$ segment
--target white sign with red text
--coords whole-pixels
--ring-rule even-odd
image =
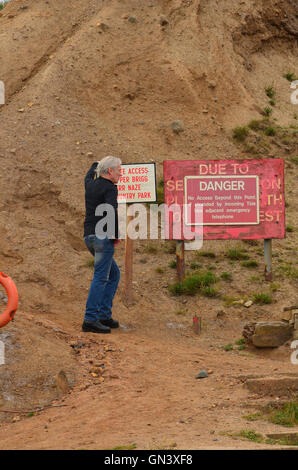
[[[156,168],[155,163],[138,163],[134,164],[121,164],[121,176],[118,183],[118,203],[129,203],[150,202],[154,202],[157,200],[156,193]]]

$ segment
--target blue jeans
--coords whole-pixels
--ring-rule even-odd
[[[102,239],[97,238],[96,235],[90,235],[83,238],[88,249],[94,257],[94,276],[92,280],[86,304],[85,322],[94,322],[98,320],[106,320],[112,317],[112,304],[120,279],[120,271],[117,264],[113,258],[114,250],[114,241],[108,238]]]

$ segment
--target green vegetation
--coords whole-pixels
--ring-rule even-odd
[[[201,263],[192,262],[190,265],[190,269],[195,270],[199,269],[203,266],[202,265]]]
[[[2,2],[4,3],[0,3],[0,11],[4,9],[3,8],[10,2],[6,1]]]
[[[251,120],[248,125],[248,127],[252,130],[256,131],[261,129],[262,127],[261,123],[263,122],[259,120]]]
[[[239,433],[225,432],[220,433],[220,434],[229,436],[233,438],[237,438],[238,437],[243,438],[256,443],[264,443],[270,445],[276,445],[274,444],[283,445],[290,445],[294,446],[298,445],[298,434],[287,435],[283,438],[269,438],[265,439],[263,435],[253,430],[241,430]],[[249,421],[253,421],[253,419],[249,419]],[[249,416],[244,418],[247,418],[251,415],[247,415]]]
[[[294,73],[290,72],[289,72],[285,74],[284,73],[284,78],[285,78],[290,82],[297,80],[297,78]]]
[[[173,261],[170,261],[168,265],[170,268],[175,269],[177,267],[177,263],[176,260],[171,260]]]
[[[277,283],[271,282],[270,285],[270,290],[273,292],[275,292],[279,290],[280,289],[280,285]]]
[[[227,352],[234,350],[234,346],[234,345],[235,345],[239,347],[236,348],[240,351],[244,350],[246,346],[246,343],[244,338],[240,338],[239,340],[235,341],[235,342],[233,346],[233,344],[231,343],[229,343],[222,347],[223,350]]]
[[[248,245],[251,246],[259,246],[259,241],[254,239],[243,239],[242,241],[243,243]]]
[[[271,106],[275,106],[276,103],[275,100],[271,99],[270,101],[269,99],[269,103]]]
[[[90,258],[86,261],[85,266],[86,267],[93,268],[94,266],[94,258]]]
[[[264,115],[268,117],[272,114],[273,111],[272,108],[271,108],[268,106],[266,106],[263,111]]]
[[[175,254],[176,252],[176,242],[174,241],[167,241],[163,244],[162,248],[165,253],[170,254]]]
[[[243,418],[250,422],[256,421],[264,418],[264,415],[263,414],[259,412],[260,413],[253,413],[243,416]]]
[[[152,243],[147,243],[146,247],[144,249],[145,252],[149,254],[156,254],[158,250],[156,245],[155,245]]]
[[[241,430],[240,433],[236,434],[237,435],[244,438],[249,440],[253,442],[262,443],[264,439],[262,435],[258,433],[253,430]]]
[[[235,342],[235,346],[236,345],[238,346],[238,350],[241,351],[245,349],[246,347],[246,342],[244,338],[241,338]]]
[[[275,91],[272,86],[267,86],[266,88],[265,86],[265,91],[267,96],[270,98],[274,98],[275,94]]]
[[[288,427],[292,427],[298,425],[298,402],[287,402],[289,403],[285,403],[281,409],[276,411],[272,413],[269,420],[276,424]]]
[[[239,126],[233,129],[233,138],[238,141],[241,142],[242,142],[245,140],[249,133],[249,131],[248,127],[244,126],[243,127]]]
[[[278,272],[293,280],[297,280],[298,278],[298,267],[294,266],[293,266],[292,262],[286,262],[282,260],[279,260],[282,264],[281,263],[278,267]]]
[[[264,132],[266,134],[264,135],[271,136],[275,136],[276,134],[276,129],[274,127],[270,126],[266,128]]]
[[[290,435],[283,437],[285,438],[276,439],[270,438],[266,439],[265,443],[273,445],[276,444],[283,446],[287,445],[292,446],[298,446],[298,433],[294,435]]]
[[[120,446],[115,447],[111,450],[133,450],[137,448],[136,444],[132,443],[134,444],[131,444]]]
[[[215,271],[216,270],[216,266],[214,265],[208,265],[207,268],[208,270]]]
[[[198,292],[205,288],[210,286],[216,282],[216,276],[208,271],[203,273],[195,273],[192,275],[188,276],[181,282],[177,282],[173,284],[168,287],[169,290],[172,295],[194,295]],[[206,295],[208,291],[204,291],[204,295]]]
[[[156,267],[155,271],[159,274],[160,274],[164,273],[164,269],[162,267],[158,266],[159,267]]]
[[[289,224],[289,225],[286,226],[286,232],[293,232],[294,230],[294,226]]]
[[[235,342],[236,345],[245,345],[246,343],[244,338],[241,338],[236,341]]]
[[[251,260],[247,260],[249,261],[243,261],[241,264],[241,266],[248,268],[254,268],[259,266],[257,265],[259,265],[257,261]]]
[[[160,179],[156,189],[157,195],[157,203],[159,204],[163,204],[164,202],[164,180],[162,179]]]
[[[249,256],[245,253],[243,249],[232,248],[234,249],[229,249],[226,255],[229,259],[234,260],[248,260],[249,258]]]
[[[179,316],[186,315],[187,312],[184,310],[180,310],[182,309],[175,311],[175,314]]]
[[[250,414],[242,417],[250,421],[254,421],[262,419],[269,421],[275,424],[287,427],[293,427],[298,425],[298,402],[286,402],[278,409],[274,409],[270,406],[262,413],[259,412],[254,414]]]
[[[216,254],[214,252],[210,251],[196,251],[196,256],[199,257],[214,258],[212,259],[216,258]]]
[[[255,303],[260,304],[258,305],[271,304],[272,302],[272,298],[270,294],[269,293],[265,293],[261,292],[262,293],[258,293],[254,294],[253,298]]]
[[[234,303],[239,301],[240,299],[236,297],[227,295],[226,294],[223,298],[225,307],[226,306],[230,306],[234,304]]]
[[[233,279],[232,274],[227,272],[223,272],[220,276],[221,279],[228,282],[228,281],[232,281]]]
[[[219,291],[213,287],[209,286],[204,286],[206,287],[202,287],[201,290],[202,295],[206,297],[217,297],[219,295]]]
[[[277,124],[277,118],[272,118],[272,114],[276,103],[275,99],[271,98],[268,103],[261,112],[264,117],[261,119],[254,119],[244,126],[238,127],[233,130],[233,135],[234,139],[242,143],[244,151],[255,156],[255,158],[263,158],[266,153],[275,151],[272,146],[283,147],[279,144],[289,147],[286,152],[292,153],[295,151],[298,131],[298,127],[295,121],[285,128]],[[273,96],[275,92],[272,86],[270,87],[266,87],[265,90],[268,96]],[[294,156],[293,163],[297,163]],[[271,138],[275,136],[275,140]],[[293,159],[290,155],[289,159]],[[297,120],[297,114],[295,114],[296,118]]]

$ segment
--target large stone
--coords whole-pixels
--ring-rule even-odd
[[[260,322],[255,325],[255,329],[254,333],[252,337],[252,343],[257,347],[267,347],[272,348],[280,346],[290,339],[291,339],[293,332],[293,327],[286,322]]]
[[[269,377],[249,379],[245,382],[245,386],[249,389],[250,392],[257,394],[273,396],[292,396],[297,394],[298,390],[298,376],[284,376],[282,377]]]
[[[295,340],[298,340],[298,330],[294,330],[292,338],[293,342]]]
[[[56,378],[56,385],[58,390],[61,394],[65,394],[68,393],[71,387],[67,377],[64,371],[62,369],[58,374]]]
[[[4,398],[2,393],[0,390],[0,409],[4,404]]]
[[[279,441],[283,441],[288,446],[294,444],[292,445],[297,445],[298,439],[298,433],[294,432],[290,433],[281,433],[267,434],[267,436],[269,439],[273,439]],[[296,450],[298,448],[293,447],[291,448]]]

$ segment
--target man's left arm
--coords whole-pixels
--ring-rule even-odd
[[[88,171],[85,177],[85,187],[87,183],[94,180],[94,176],[95,170],[98,164],[98,162],[94,162]]]

